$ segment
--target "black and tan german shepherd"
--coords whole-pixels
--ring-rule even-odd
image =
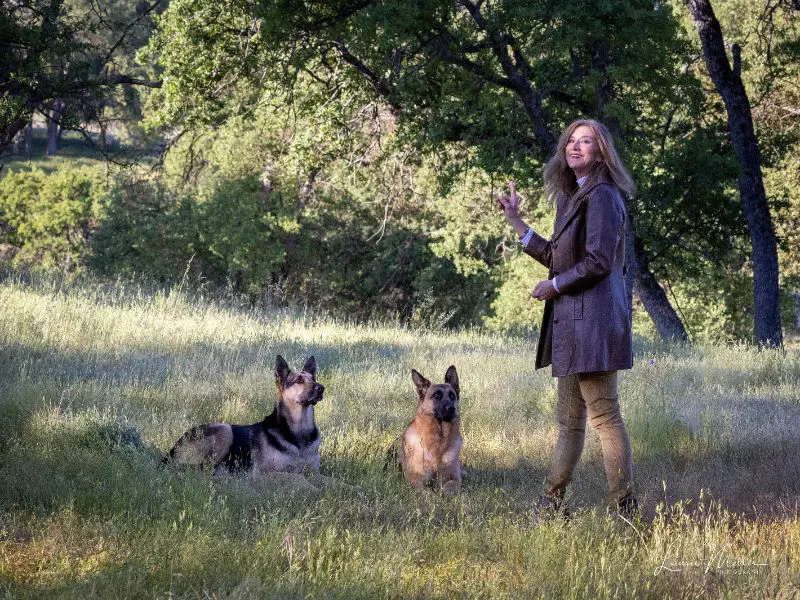
[[[190,465],[213,469],[215,475],[242,472],[255,476],[270,472],[319,472],[320,466],[319,448],[321,439],[315,422],[314,407],[323,397],[324,387],[316,381],[317,363],[312,355],[299,372],[292,371],[281,355],[276,357],[275,378],[278,395],[273,412],[262,421],[251,425],[239,425],[223,423],[213,423],[196,426],[182,435],[174,445],[165,461],[180,465]]]

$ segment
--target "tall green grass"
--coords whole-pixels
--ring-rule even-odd
[[[155,293],[133,286],[24,284],[8,278],[0,289],[0,598],[629,598],[797,598],[800,583],[800,355],[738,346],[666,347],[639,343],[634,368],[621,378],[621,403],[634,445],[637,486],[644,513],[641,522],[628,523],[607,514],[599,444],[592,431],[567,499],[575,516],[568,522],[534,523],[530,510],[547,473],[554,438],[555,383],[546,371],[534,371],[534,341],[470,331],[452,333],[387,324],[364,325],[283,310],[256,309],[186,293]],[[317,357],[327,396],[316,408],[322,436],[322,473],[341,485],[321,485],[313,478],[304,487],[280,479],[265,484],[162,468],[158,459],[188,426],[212,420],[252,423],[270,412],[275,395],[272,371],[276,353],[297,368],[310,353]],[[413,416],[415,404],[411,367],[438,381],[451,363],[458,367],[462,389],[463,459],[467,472],[463,492],[454,498],[412,491],[396,474],[382,470],[385,450]]]

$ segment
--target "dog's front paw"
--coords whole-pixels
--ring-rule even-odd
[[[459,493],[461,486],[460,481],[454,480],[449,480],[442,485],[442,492],[447,495],[454,495]]]
[[[274,492],[279,492],[283,494],[294,493],[306,493],[317,494],[321,493],[321,489],[317,486],[313,484],[303,475],[299,473],[283,472],[275,471],[261,473],[253,476],[253,481],[265,489]]]

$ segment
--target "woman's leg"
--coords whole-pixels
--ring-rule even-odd
[[[558,427],[558,435],[552,459],[551,470],[547,483],[545,495],[559,504],[571,479],[574,470],[580,457],[584,446],[586,423],[586,405],[581,394],[581,388],[577,374],[557,378],[557,399],[556,416]]]
[[[634,498],[632,455],[630,439],[621,415],[618,399],[618,386],[617,371],[605,373],[589,373],[577,375],[581,394],[585,401],[591,426],[598,432],[600,441],[610,500],[617,506]]]

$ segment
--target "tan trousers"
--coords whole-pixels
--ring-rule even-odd
[[[547,482],[546,494],[560,502],[584,447],[587,412],[591,425],[599,435],[610,501],[615,504],[634,494],[631,443],[621,415],[618,399],[618,386],[617,371],[612,372],[576,374],[558,378],[557,383],[558,396],[556,414],[558,425],[558,437],[553,455],[551,472]]]

